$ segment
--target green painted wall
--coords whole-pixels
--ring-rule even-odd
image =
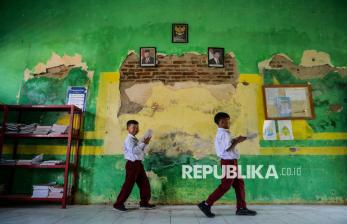
[[[16,97],[20,89],[30,87],[30,82],[24,83],[23,76],[25,68],[31,69],[40,62],[45,63],[51,56],[52,52],[62,55],[80,54],[90,69],[95,71],[93,81],[89,86],[88,106],[85,130],[93,131],[100,71],[117,71],[129,50],[137,50],[141,46],[156,46],[159,52],[170,54],[179,54],[190,51],[205,53],[208,46],[225,47],[226,52],[233,51],[236,55],[237,63],[240,73],[258,73],[258,63],[277,53],[285,53],[298,63],[304,50],[313,49],[329,53],[335,66],[347,66],[347,2],[342,0],[328,1],[321,0],[305,1],[294,0],[290,1],[279,0],[237,1],[225,0],[217,1],[197,0],[187,1],[179,0],[99,1],[95,0],[9,1],[2,0],[0,4],[0,83],[5,84],[0,89],[0,102],[4,103],[31,102],[23,96],[19,101]],[[346,203],[347,193],[347,156],[298,156],[243,156],[241,162],[245,164],[274,164],[279,167],[302,167],[303,172],[301,177],[280,177],[279,181],[267,180],[246,180],[247,196],[250,202],[325,203]],[[157,179],[151,179],[154,200],[161,203],[194,203],[205,198],[219,182],[212,179],[196,181],[184,181],[180,179],[180,164],[210,163],[217,164],[214,156],[197,160],[189,155],[182,155],[178,158],[169,158],[155,154],[146,159],[146,169],[157,174]],[[124,177],[124,161],[122,156],[81,156],[78,203],[93,203],[114,201]],[[310,123],[316,131],[346,132],[346,116],[342,114],[333,115],[334,125],[320,127],[320,122],[325,122],[324,112],[325,108],[324,103],[316,111],[321,118]],[[346,141],[311,141],[304,140],[292,142],[259,142],[262,147],[294,145],[302,147],[323,145],[327,146],[346,146]],[[189,44],[171,44],[171,26],[172,22],[184,22],[189,24]],[[20,171],[16,174],[25,179],[25,185],[17,185],[16,191],[21,192],[30,190],[31,183],[44,181],[42,173],[27,174]],[[346,79],[337,80],[333,73],[327,77],[330,81],[315,80],[324,84],[325,90],[333,88],[336,83],[346,85]],[[327,100],[342,99],[346,109],[346,92],[343,88],[330,95]],[[83,141],[84,145],[102,145],[103,139]],[[234,199],[234,195],[231,191],[221,202],[227,202]],[[42,89],[38,82],[34,82],[31,89]],[[133,190],[132,201],[137,199],[137,190]],[[62,179],[58,173],[48,177]],[[290,74],[284,77],[292,80]],[[79,80],[82,85],[87,80]],[[319,97],[314,104],[319,104]],[[54,93],[62,93],[60,89]]]
[[[275,165],[279,176],[279,179],[245,179],[247,200],[250,203],[346,203],[347,192],[346,156],[243,156],[239,163],[243,165],[263,165],[267,168],[271,164]],[[154,178],[150,176],[152,191],[152,200],[159,203],[168,204],[193,204],[206,198],[218,185],[219,181],[210,176],[206,179],[196,180],[181,179],[181,164],[206,164],[219,165],[216,157],[207,157],[197,160],[187,155],[181,155],[175,158],[169,158],[152,154],[145,162],[146,171],[152,171],[159,176]],[[99,203],[115,201],[124,179],[124,170],[125,162],[122,156],[83,156],[80,166],[79,192],[76,196],[79,203]],[[62,172],[56,172],[40,170],[40,171],[25,170],[16,172],[21,181],[16,184],[16,193],[29,193],[33,183],[47,182],[53,179],[62,184],[63,178]],[[235,202],[235,195],[232,189],[222,198],[221,203]],[[283,174],[293,173],[301,166],[301,176],[288,176],[282,175],[282,168],[290,168],[290,172],[284,171]],[[135,187],[129,201],[138,201],[139,197],[138,187]],[[341,172],[335,172],[338,166]],[[261,173],[265,176],[266,168]]]
[[[128,50],[133,49],[137,50],[141,46],[156,46],[159,52],[170,54],[178,54],[189,51],[206,52],[208,46],[218,46],[225,47],[226,52],[233,51],[237,57],[239,69],[242,73],[258,73],[257,63],[276,53],[285,53],[298,62],[304,49],[312,49],[329,52],[336,66],[342,66],[347,64],[346,53],[347,37],[346,33],[347,7],[346,1],[337,0],[333,1],[311,1],[303,2],[299,0],[287,1],[282,0],[278,1],[235,1],[225,0],[216,2],[206,0],[176,1],[162,0],[116,1],[112,0],[102,1],[93,0],[87,1],[80,0],[70,1],[66,0],[38,1],[4,1],[0,2],[0,83],[7,82],[6,88],[0,88],[0,101],[7,103],[15,103],[17,95],[23,80],[23,73],[25,68],[32,68],[39,62],[46,62],[54,51],[60,55],[66,54],[73,55],[77,53],[81,54],[91,70],[95,70],[95,80],[90,88],[89,111],[86,128],[90,130],[94,128],[93,115],[95,111],[95,98],[98,80],[101,71],[116,71],[127,54]],[[187,22],[190,26],[189,44],[171,44],[171,26],[172,22]]]

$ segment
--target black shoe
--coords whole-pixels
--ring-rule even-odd
[[[153,209],[157,206],[156,205],[148,203],[146,204],[140,204],[140,208],[143,209]]]
[[[250,210],[246,208],[240,208],[242,209],[237,209],[236,214],[237,215],[250,216],[254,216],[258,213],[256,211]]]
[[[116,206],[114,204],[113,208],[116,210],[124,212],[129,210],[123,205],[117,206]]]
[[[200,210],[208,217],[211,218],[215,217],[215,214],[211,212],[211,206],[205,204],[205,201],[203,201],[197,205]]]

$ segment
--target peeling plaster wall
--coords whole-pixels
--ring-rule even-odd
[[[153,128],[155,133],[145,164],[151,183],[154,202],[169,204],[190,204],[203,200],[218,184],[218,180],[211,178],[204,180],[181,180],[181,164],[218,164],[212,144],[216,128],[212,121],[213,113],[218,110],[228,111],[233,117],[232,130],[235,134],[243,134],[249,131],[261,134],[264,117],[261,90],[262,83],[292,83],[311,82],[315,89],[315,104],[318,119],[311,121],[293,121],[295,141],[264,141],[260,138],[240,145],[241,164],[273,164],[280,169],[302,167],[303,172],[301,177],[282,177],[278,180],[246,180],[247,200],[251,203],[346,203],[347,193],[347,165],[346,102],[346,81],[347,31],[345,27],[347,4],[343,1],[244,1],[221,1],[217,3],[210,1],[151,1],[81,1],[4,1],[0,2],[0,83],[6,84],[0,89],[0,103],[59,103],[63,101],[67,82],[88,86],[88,98],[79,170],[80,174],[77,197],[77,203],[99,203],[112,202],[118,193],[124,178],[124,162],[121,146],[126,133],[124,125],[127,119],[136,118],[141,122],[140,137],[147,128]],[[155,45],[160,53],[159,60],[178,60],[189,51],[204,58],[208,47],[224,47],[226,52],[235,52],[232,56],[235,70],[215,82],[215,72],[226,72],[221,69],[210,69],[202,62],[200,71],[194,69],[190,75],[182,70],[185,64],[171,64],[167,71],[141,70],[142,74],[129,74],[130,80],[124,79],[128,68],[139,69],[136,62],[123,68],[130,56],[136,58],[135,54],[128,54],[129,50]],[[22,141],[18,149],[24,158],[30,158],[33,154],[44,153],[48,158],[62,158],[66,149],[60,143],[44,140],[39,142]],[[23,170],[16,173],[15,191],[20,193],[30,191],[32,184],[55,180],[62,182],[62,173],[39,173]],[[189,23],[189,44],[171,44],[171,25],[174,21]],[[234,203],[234,197],[232,193],[222,198],[221,203]],[[138,191],[135,187],[129,202],[138,202]],[[173,80],[169,72],[181,72],[183,77]],[[67,122],[66,117],[55,116],[51,119],[61,123]],[[199,80],[201,75],[208,75],[207,82]],[[299,147],[298,152],[290,152],[289,147]],[[7,144],[4,151],[8,153],[12,150]],[[137,75],[148,76],[146,82]],[[0,184],[4,177],[0,175]]]
[[[347,132],[347,115],[346,111],[347,105],[347,68],[343,67],[336,67],[331,64],[329,55],[323,52],[307,51],[309,52],[304,52],[301,61],[306,65],[296,65],[286,55],[275,55],[269,60],[259,63],[260,69],[264,78],[264,84],[305,84],[310,83],[312,86],[312,90],[313,100],[316,117],[314,120],[308,120],[307,124],[312,128],[314,132]]]
[[[185,53],[179,56],[163,55],[158,56],[158,66],[151,68],[144,68],[139,66],[139,57],[131,52],[121,66],[120,83],[121,104],[118,117],[122,125],[122,137],[127,135],[124,125],[128,119],[137,119],[145,127],[151,127],[156,133],[148,154],[154,155],[159,152],[169,157],[176,157],[181,154],[186,154],[200,159],[214,151],[213,139],[215,135],[215,125],[212,118],[217,111],[226,111],[231,115],[232,123],[232,130],[234,134],[244,134],[257,132],[257,117],[247,113],[242,102],[246,100],[247,94],[243,95],[239,93],[244,89],[249,92],[257,86],[238,84],[239,75],[237,69],[236,59],[233,53],[227,53],[225,57],[225,68],[210,68],[207,64],[207,55],[201,55],[194,53]],[[259,153],[258,140],[255,139],[240,146],[245,153],[254,154]],[[248,104],[256,105],[256,95],[248,96]]]
[[[175,155],[184,152],[200,158],[208,155],[214,151],[213,139],[214,139],[216,128],[212,118],[216,112],[222,110],[227,112],[231,115],[232,121],[232,130],[235,134],[246,134],[247,132],[257,132],[257,120],[256,116],[251,116],[243,106],[241,101],[247,98],[240,96],[243,89],[252,90],[251,86],[245,87],[235,88],[231,85],[225,84],[218,86],[212,86],[216,94],[224,92],[224,99],[220,100],[211,93],[211,86],[193,83],[188,86],[183,88],[176,87],[172,88],[161,84],[152,87],[150,97],[145,101],[141,110],[135,114],[123,114],[119,116],[119,121],[124,125],[128,119],[137,119],[143,127],[151,127],[156,133],[149,151],[152,152],[160,151],[171,155]],[[257,139],[247,144],[240,146],[243,152],[253,154],[258,152]],[[248,103],[255,102],[255,96],[249,98]],[[123,136],[126,137],[126,130],[123,128]],[[228,87],[228,91],[224,90]]]
[[[207,64],[207,55],[201,55],[194,53],[186,53],[180,56],[158,55],[158,63],[156,67],[146,68],[139,66],[139,57],[135,53],[131,52],[125,60],[120,69],[121,75],[120,91],[121,93],[121,106],[119,114],[126,113],[135,113],[140,111],[143,107],[143,103],[134,101],[137,99],[130,99],[131,97],[136,98],[140,97],[141,98],[148,97],[151,90],[151,86],[156,82],[162,83],[166,85],[175,85],[178,89],[179,83],[192,81],[193,82],[209,84],[213,86],[217,84],[229,84],[231,90],[233,90],[236,85],[239,74],[236,67],[236,61],[233,53],[226,54],[225,59],[225,64],[224,68],[210,68]],[[185,88],[189,87],[189,84],[185,84]],[[134,91],[129,91],[130,87]]]

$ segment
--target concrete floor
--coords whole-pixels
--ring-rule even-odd
[[[79,223],[84,224],[101,223],[105,224],[109,223],[122,224],[139,224],[143,223],[158,224],[174,223],[181,224],[188,224],[192,223],[196,224],[209,223],[217,224],[221,223],[226,224],[231,223],[236,224],[272,224],[270,223],[279,224],[297,224],[312,223],[317,224],[321,223],[328,224],[347,223],[347,206],[323,205],[262,205],[250,206],[250,208],[257,211],[259,215],[252,217],[245,217],[235,216],[235,211],[234,207],[225,205],[213,207],[213,212],[216,212],[216,217],[211,219],[206,217],[200,212],[196,206],[159,206],[154,210],[142,210],[134,208],[127,212],[120,212],[112,210],[111,206],[101,205],[80,205],[70,206],[66,209],[61,209],[56,205],[27,205],[29,206],[4,207],[0,207],[0,224],[6,224],[13,223],[17,224],[40,223],[49,224],[54,223],[75,224]]]

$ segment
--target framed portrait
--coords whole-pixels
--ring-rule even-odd
[[[209,47],[208,50],[208,66],[211,67],[223,68],[224,66],[224,48]]]
[[[140,66],[143,67],[155,67],[156,65],[156,48],[154,47],[141,47],[140,50]]]
[[[294,84],[290,85],[264,85],[263,88],[264,108],[265,116],[266,120],[284,120],[307,119],[314,119],[315,117],[312,96],[312,90],[311,85],[301,84]]]
[[[172,24],[172,43],[188,43],[188,24]]]

